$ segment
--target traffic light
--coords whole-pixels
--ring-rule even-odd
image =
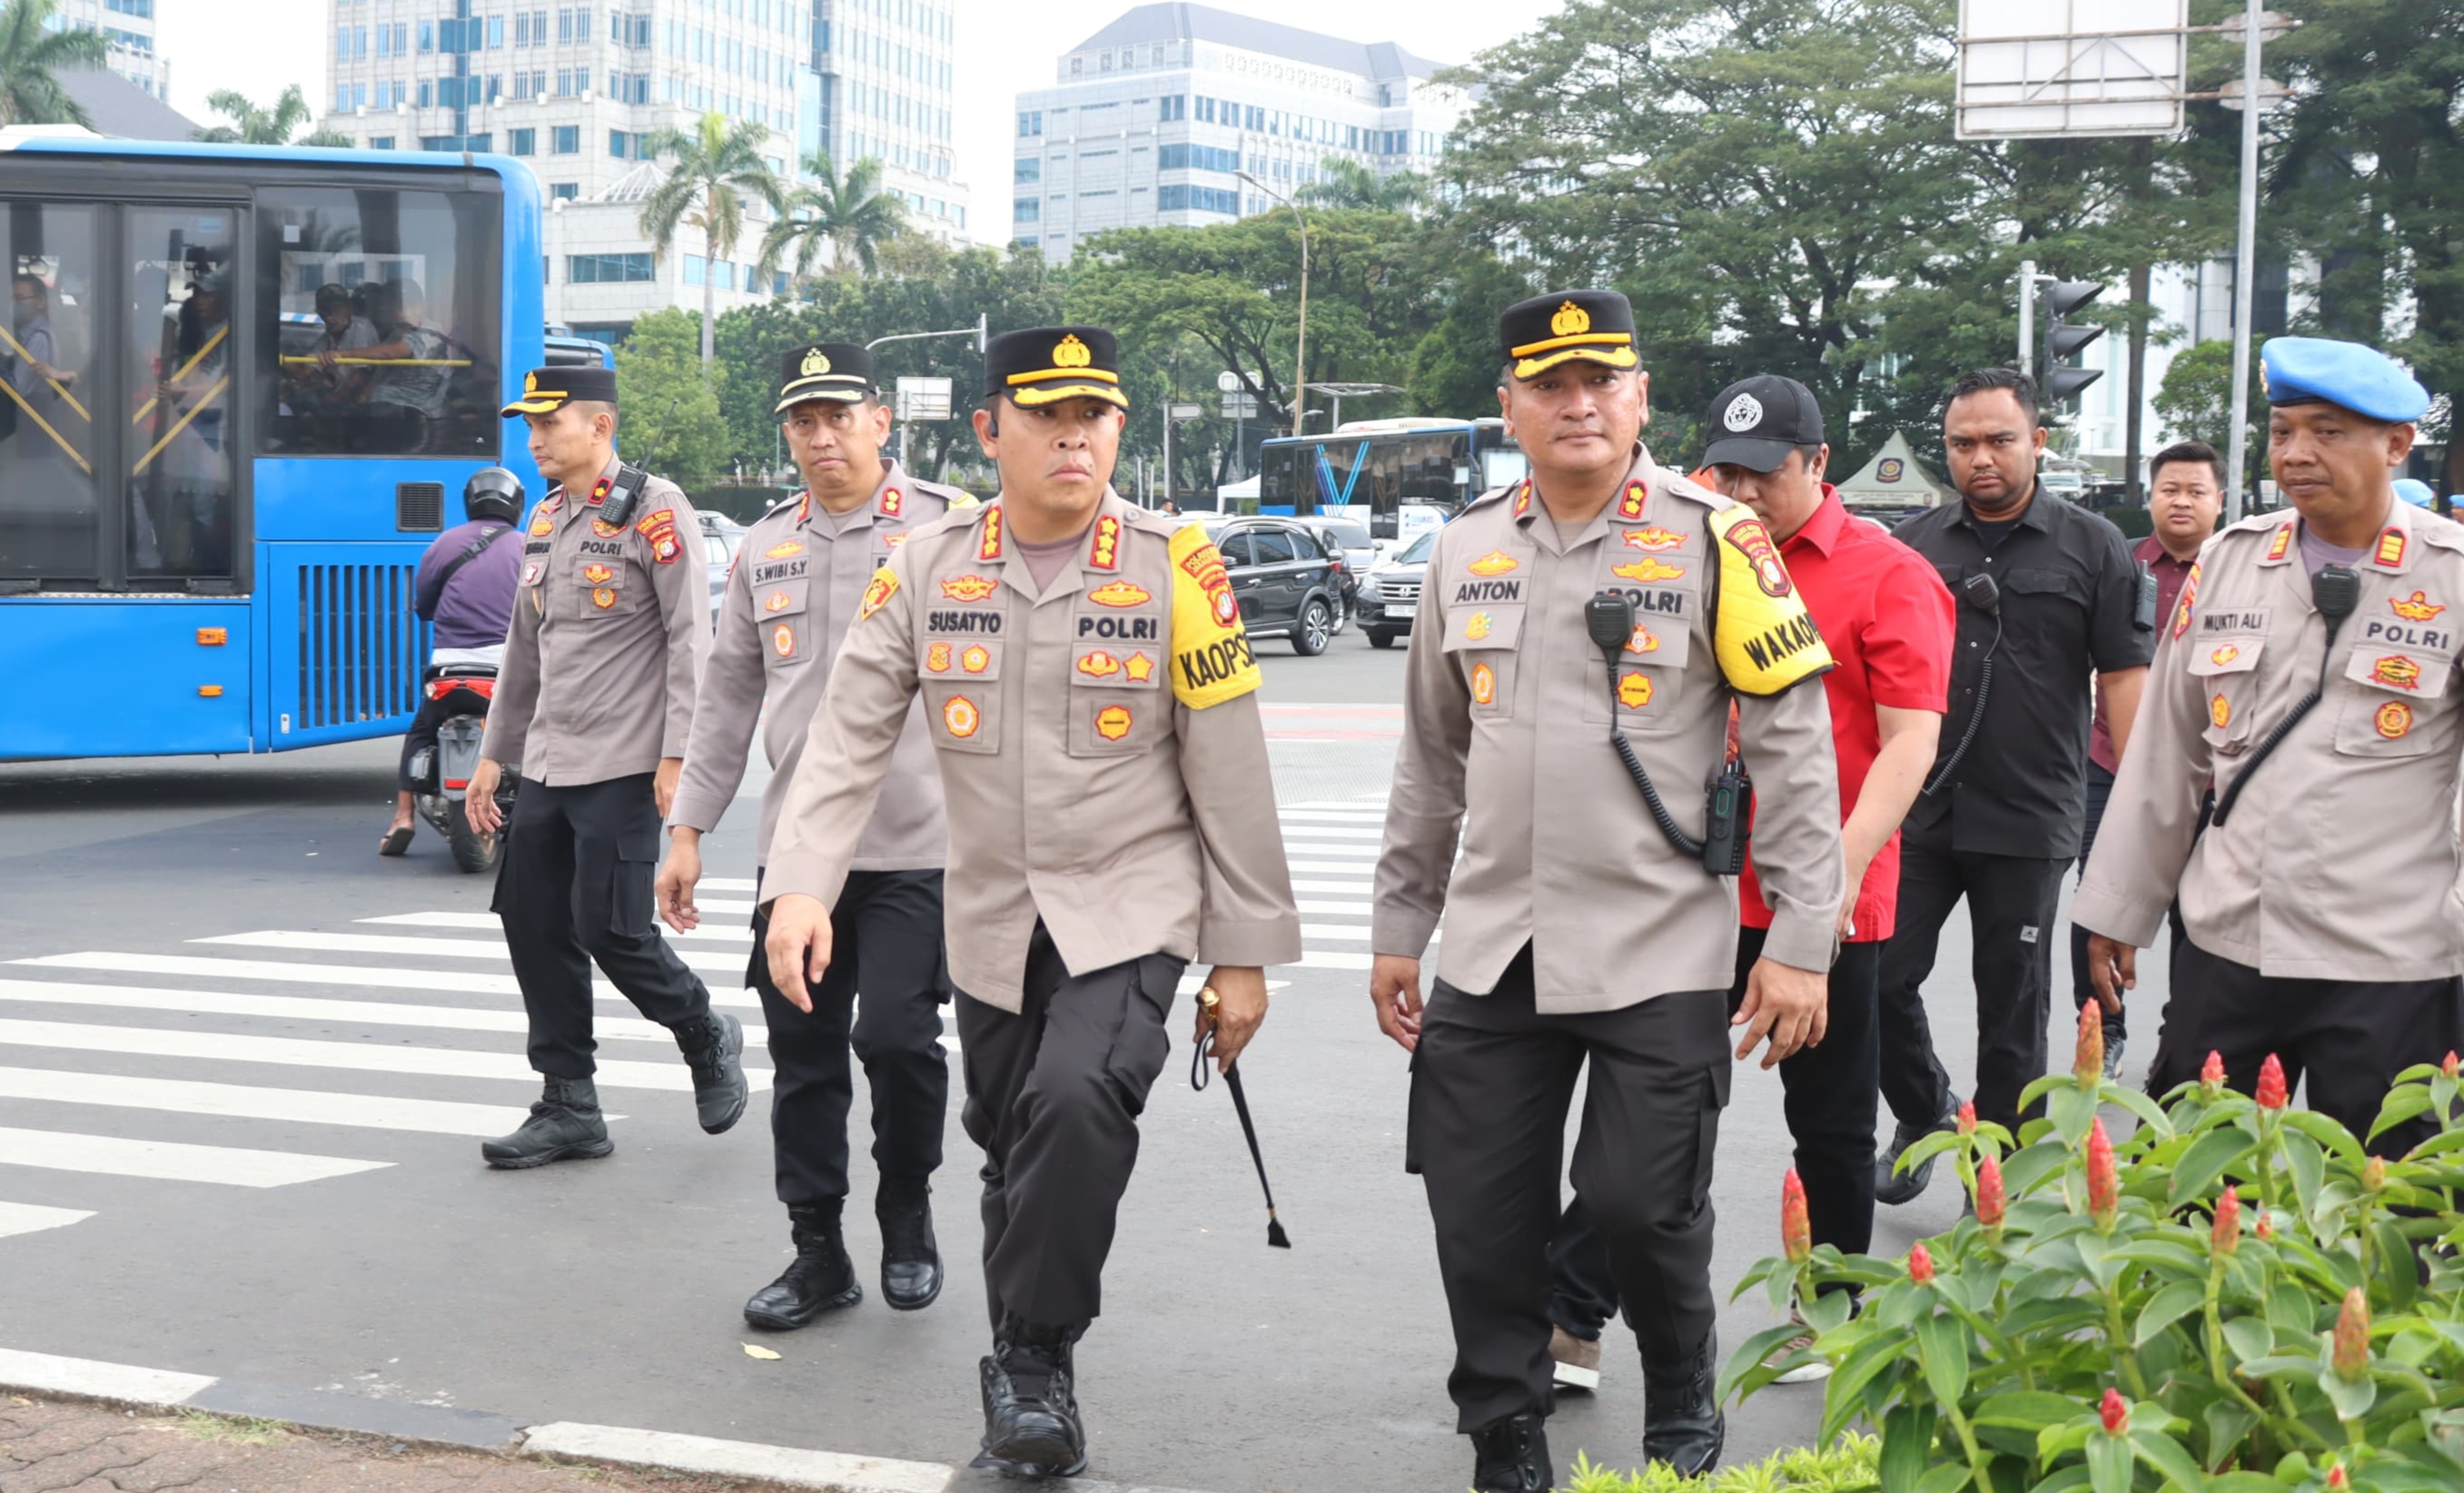
[[[2071,358],[2106,332],[2103,326],[2066,324],[2065,318],[2093,300],[2105,288],[2100,283],[2048,279],[2043,286],[2043,329],[2037,377],[2041,401],[2048,406],[2060,406],[2102,376],[2101,372],[2071,365]]]

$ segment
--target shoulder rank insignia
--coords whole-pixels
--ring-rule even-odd
[[[1200,525],[1189,524],[1172,534],[1168,553],[1172,567],[1171,666],[1173,688],[1180,704],[1200,711],[1256,691],[1263,678],[1252,655],[1222,558]]]
[[[1510,516],[1519,520],[1529,512],[1532,501],[1532,485],[1527,477],[1521,484],[1512,504]]]
[[[878,511],[883,516],[897,517],[903,514],[903,496],[899,489],[893,486],[885,489],[879,501]]]
[[[999,502],[986,506],[982,520],[978,559],[988,560],[1001,559],[1003,553],[1001,510]]]
[[[1121,525],[1117,516],[1106,515],[1097,519],[1088,563],[1092,568],[1112,572],[1118,567]]]
[[[2287,521],[2278,526],[2271,538],[2264,555],[2264,561],[2273,563],[2284,560],[2288,556],[2294,530],[2293,522]]]
[[[1719,563],[1717,607],[1712,629],[1717,660],[1730,687],[1742,694],[1772,696],[1804,680],[1827,671],[1835,662],[1762,525],[1749,510],[1740,505],[1718,510],[1710,516]]]
[[[1648,494],[1648,485],[1637,479],[1628,483],[1618,502],[1617,513],[1618,517],[1625,520],[1639,520],[1643,516]]]
[[[2373,562],[2382,568],[2394,569],[2401,568],[2407,550],[2407,536],[2403,531],[2391,527],[2383,532],[2377,542]]]

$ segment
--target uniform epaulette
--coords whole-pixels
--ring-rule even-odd
[[[762,514],[760,519],[767,519],[802,502],[808,494],[803,492],[798,492],[785,497]]]
[[[915,491],[940,498],[946,504],[966,495],[962,490],[949,485],[913,477],[910,475],[910,484]]]
[[[2291,516],[2285,512],[2269,512],[2251,515],[2220,530],[2214,538],[2221,538],[2227,536],[2249,534],[2253,535],[2271,533],[2283,522],[2289,521]]]
[[[1171,516],[1162,515],[1158,511],[1133,506],[1129,521],[1131,527],[1161,535],[1169,535],[1181,526],[1170,521]]]
[[[1671,469],[1662,469],[1662,474],[1666,479],[1666,491],[1673,495],[1684,497],[1699,503],[1715,513],[1736,505],[1736,499],[1695,482],[1689,477]]]
[[[2450,551],[2464,551],[2464,524],[2440,517],[2432,512],[2418,510],[2412,533],[2426,544]]]
[[[1520,483],[1509,483],[1483,494],[1469,500],[1459,513],[1458,516],[1480,507],[1501,500],[1519,487]]]

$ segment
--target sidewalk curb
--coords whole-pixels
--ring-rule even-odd
[[[824,1493],[946,1493],[959,1475],[947,1464],[880,1459],[635,1429],[567,1422],[539,1423],[483,1412],[372,1399],[331,1392],[301,1391],[107,1362],[0,1349],[0,1390],[154,1411],[199,1411],[278,1421],[305,1429],[387,1437],[402,1441],[506,1455],[545,1455],[625,1468],[701,1473]],[[1109,1493],[1105,1484],[1076,1482],[1072,1493]]]

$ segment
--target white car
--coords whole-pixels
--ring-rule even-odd
[[[1374,648],[1392,648],[1397,639],[1409,634],[1424,577],[1426,562],[1440,531],[1429,527],[1397,551],[1382,556],[1360,582],[1356,605],[1363,629]]]

